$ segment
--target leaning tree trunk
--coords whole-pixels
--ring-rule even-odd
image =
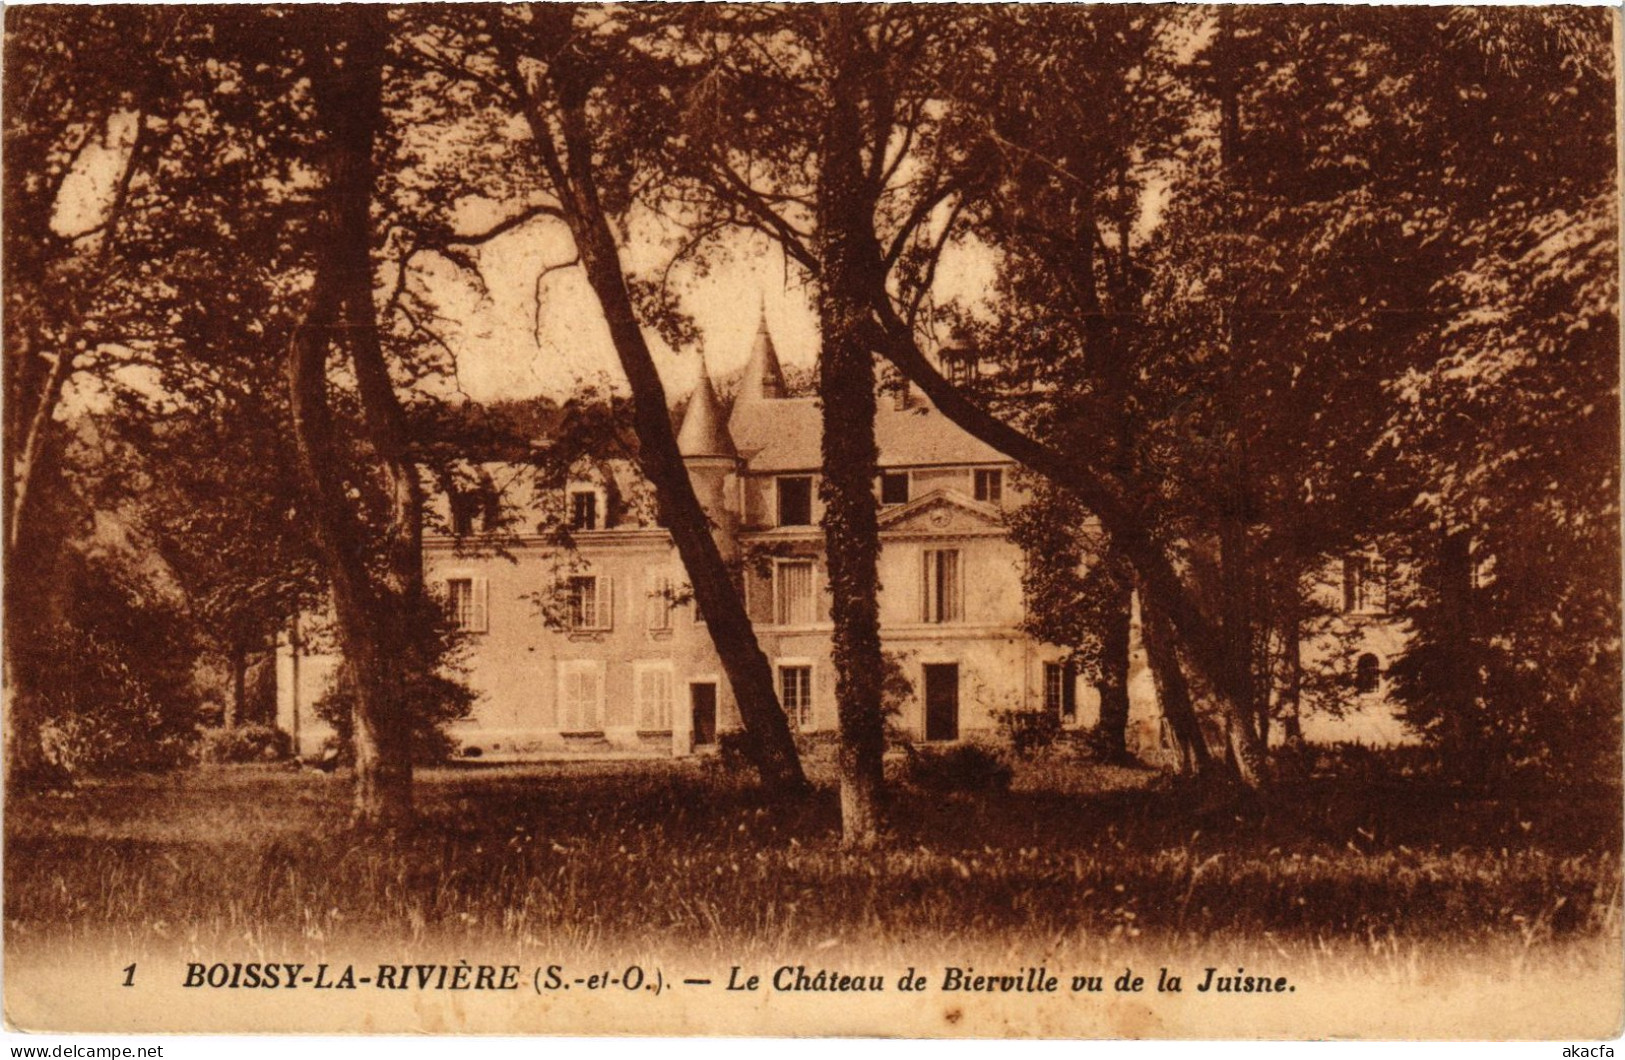
[[[507,29],[496,33],[511,84],[519,95],[538,155],[557,194],[584,271],[604,313],[617,356],[631,388],[639,468],[655,488],[658,510],[689,576],[696,601],[738,702],[748,752],[766,789],[782,794],[799,794],[807,786],[786,715],[780,707],[772,673],[696,494],[672,431],[665,392],[633,307],[614,235],[597,190],[594,146],[586,109],[595,78],[591,60],[573,47],[574,9],[571,5],[533,5],[529,27],[536,56],[547,60],[547,82],[556,98],[550,101],[538,96],[538,86],[520,69],[519,56]],[[549,103],[556,105],[557,131],[551,117]]]
[[[1232,677],[1222,629],[1208,617],[1183,582],[1163,545],[1157,540],[1127,481],[1090,460],[1087,453],[1065,452],[1039,442],[983,409],[944,377],[922,354],[912,333],[890,304],[883,282],[867,288],[868,305],[875,318],[875,341],[889,361],[911,382],[921,387],[938,411],[963,430],[1019,462],[1058,487],[1072,492],[1095,516],[1134,568],[1143,599],[1162,609],[1196,670],[1210,683],[1213,696],[1227,718],[1246,724],[1233,724],[1248,767],[1240,779],[1259,790],[1267,784],[1263,749],[1246,734],[1257,736],[1248,713],[1251,704],[1231,686]]]
[[[68,431],[58,415],[64,395],[80,361],[71,332],[83,322],[100,277],[120,245],[118,225],[138,168],[150,162],[156,141],[145,118],[152,109],[155,79],[145,67],[118,72],[130,80],[137,115],[136,138],[116,176],[106,208],[99,248],[92,252],[95,267],[77,280],[65,279],[61,266],[82,252],[73,240],[57,235],[50,225],[74,166],[59,167],[54,182],[42,179],[50,168],[45,154],[56,146],[49,137],[6,137],[0,262],[5,302],[3,367],[4,401],[0,403],[4,449],[3,499],[5,530],[3,685],[4,714],[4,784],[6,791],[64,783],[67,773],[47,760],[40,742],[44,690],[37,687],[37,632],[52,622],[39,613],[39,602],[53,597],[53,567],[62,554],[59,527],[42,525],[42,510],[56,490]],[[55,347],[48,369],[40,362],[46,345]],[[108,116],[97,113],[88,118],[93,123]],[[17,30],[15,12],[7,30]]]
[[[422,620],[421,494],[405,449],[403,420],[379,348],[372,297],[371,236],[372,151],[381,116],[381,81],[388,12],[360,5],[305,12],[311,23],[309,63],[316,120],[325,139],[324,190],[313,242],[316,264],[309,300],[289,351],[289,384],[298,455],[331,588],[342,652],[354,678],[353,745],[355,760],[354,824],[363,829],[399,829],[412,823],[408,674],[423,663],[413,623]],[[363,431],[388,502],[378,541],[370,540],[343,482],[344,457],[327,399],[327,354],[337,346],[348,350],[363,413]],[[377,576],[370,561],[383,545]]]
[[[1194,708],[1189,686],[1179,660],[1176,636],[1165,616],[1155,605],[1141,599],[1141,624],[1148,660],[1162,711],[1180,758],[1182,772],[1200,777],[1211,774],[1216,764],[1210,753]]]
[[[1219,516],[1220,590],[1225,677],[1222,687],[1224,696],[1230,701],[1225,713],[1230,752],[1242,781],[1250,787],[1258,787],[1266,767],[1266,755],[1257,711],[1258,689],[1254,665],[1255,607],[1255,583],[1247,521],[1247,499],[1244,485],[1233,481]]]
[[[861,277],[873,272],[879,259],[870,236],[873,199],[860,159],[860,119],[853,50],[860,41],[852,9],[837,5],[821,13],[821,41],[833,69],[817,192],[817,254],[820,277],[817,302],[822,341],[817,385],[822,406],[822,469],[823,525],[832,596],[833,648],[841,742],[839,751],[843,838],[848,844],[871,844],[878,839],[882,825],[884,726],[882,703],[883,660],[878,619],[878,510],[873,485],[877,471],[875,372]]]

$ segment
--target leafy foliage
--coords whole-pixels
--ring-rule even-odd
[[[412,761],[420,765],[441,762],[453,756],[457,745],[447,726],[470,715],[479,696],[464,682],[468,644],[465,634],[454,628],[443,612],[438,612],[413,626],[423,642],[420,657],[426,664],[404,672],[406,715],[409,728],[407,741]],[[348,665],[341,663],[334,673],[329,686],[312,706],[317,716],[334,726],[340,760],[353,761],[351,738],[354,719],[354,678]]]
[[[40,652],[29,659],[42,689],[42,738],[47,758],[70,775],[79,776],[171,767],[187,760],[201,703],[193,685],[194,631],[179,600],[151,577],[112,556],[73,552],[66,558],[58,591],[63,601],[60,621],[42,631]]]
[[[962,743],[942,748],[930,746],[916,747],[911,745],[906,748],[905,780],[916,788],[927,792],[979,794],[1004,791],[1010,787],[1014,769],[996,751],[973,743]]]
[[[999,733],[1010,745],[1015,755],[1024,758],[1044,753],[1055,745],[1061,734],[1060,717],[1054,712],[1047,710],[1004,710],[997,712],[996,719]]]

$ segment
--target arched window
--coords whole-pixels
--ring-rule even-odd
[[[1381,673],[1381,664],[1377,656],[1371,653],[1364,653],[1358,658],[1355,673],[1355,690],[1359,693],[1367,693],[1375,691],[1379,685]]]

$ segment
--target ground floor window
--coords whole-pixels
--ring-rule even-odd
[[[1044,705],[1046,711],[1058,715],[1064,722],[1075,722],[1077,713],[1076,696],[1076,668],[1070,664],[1058,662],[1044,663]]]
[[[604,691],[604,674],[602,662],[577,660],[560,663],[559,673],[559,729],[564,732],[596,733],[602,731],[602,718]]]
[[[670,732],[672,724],[673,677],[671,667],[666,663],[640,664],[634,668],[637,729],[646,732]]]
[[[805,729],[811,724],[811,694],[812,668],[808,665],[785,665],[780,667],[780,693],[781,703],[787,715],[798,728]]]

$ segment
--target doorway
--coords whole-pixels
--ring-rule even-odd
[[[959,709],[959,668],[957,664],[924,664],[925,696],[925,740],[930,741],[950,741],[959,739],[958,713]]]
[[[717,735],[717,685],[713,682],[696,682],[690,684],[690,695],[692,718],[691,730],[695,747],[715,745]]]

